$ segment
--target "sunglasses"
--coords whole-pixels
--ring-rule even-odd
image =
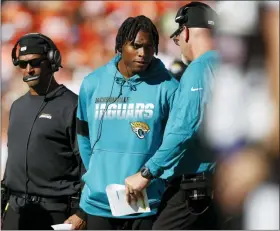
[[[27,60],[19,60],[19,66],[21,69],[25,69],[27,67],[28,63],[31,67],[36,68],[40,67],[42,61],[47,59],[45,58],[35,58],[37,59]]]
[[[179,39],[177,38],[181,33],[184,29],[184,26],[181,26],[178,31],[174,34],[173,40],[176,45],[179,46]]]

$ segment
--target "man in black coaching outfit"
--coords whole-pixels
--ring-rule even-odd
[[[14,65],[20,67],[23,75],[23,81],[29,85],[29,91],[14,102],[11,107],[8,134],[8,158],[3,183],[9,193],[9,197],[7,209],[4,214],[2,229],[34,229],[41,230],[52,229],[50,225],[65,223],[72,223],[72,229],[85,229],[86,216],[79,208],[79,195],[82,185],[80,180],[84,167],[81,161],[76,140],[76,126],[75,122],[77,103],[77,96],[63,85],[58,84],[53,75],[61,67],[61,57],[59,51],[50,38],[38,33],[31,33],[24,36],[16,43],[12,52],[12,60]],[[19,57],[16,53],[19,44]]]

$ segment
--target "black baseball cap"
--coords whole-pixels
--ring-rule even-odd
[[[25,37],[27,38],[22,38],[19,43],[20,48],[19,51],[19,55],[34,54],[46,54],[49,49],[47,42],[44,39],[35,37]]]
[[[180,32],[182,26],[184,25],[189,28],[207,28],[212,29],[215,27],[217,19],[217,13],[208,5],[204,3],[200,2],[192,2],[185,5],[179,9],[177,13],[175,18],[175,22],[179,24],[179,28],[169,37],[172,38]]]

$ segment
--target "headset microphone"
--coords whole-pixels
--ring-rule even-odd
[[[35,81],[33,80],[38,80],[40,77],[40,75],[36,75],[32,76],[28,75],[28,76],[23,77],[23,81],[26,82]]]

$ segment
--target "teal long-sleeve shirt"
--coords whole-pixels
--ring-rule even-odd
[[[211,96],[211,87],[219,59],[216,51],[208,51],[200,56],[190,64],[184,73],[181,79],[180,84],[176,93],[174,103],[167,124],[161,146],[153,156],[146,162],[145,166],[149,168],[152,174],[157,177],[167,179],[184,174],[192,174],[202,172],[209,170],[213,167],[213,158],[206,153],[201,147],[198,132],[203,119],[205,107]]]

